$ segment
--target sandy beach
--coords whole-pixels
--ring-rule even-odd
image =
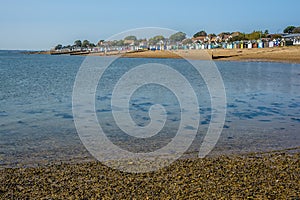
[[[243,155],[222,156],[199,159],[194,159],[178,160],[170,166],[155,172],[140,174],[133,174],[121,172],[107,167],[99,162],[94,161],[85,163],[73,164],[58,164],[41,167],[29,168],[4,169],[0,170],[0,199],[24,199],[28,198],[41,199],[200,199],[277,199],[300,199],[300,169],[299,148],[296,149],[265,153],[259,153]]]
[[[181,58],[201,60],[202,59],[207,60],[213,58],[217,60],[244,61],[260,61],[279,62],[300,63],[300,46],[294,46],[290,47],[284,47],[266,48],[260,49],[256,48],[250,49],[221,49],[199,50],[188,50],[166,51],[147,51],[143,52],[127,53],[122,56],[124,57],[132,57],[155,58]]]
[[[213,59],[215,60],[238,61],[258,61],[279,62],[296,63],[300,63],[300,46],[291,46],[287,47],[278,47],[268,48],[236,49],[220,49],[198,50],[183,50],[151,51],[125,52],[107,52],[106,54],[102,52],[98,53],[85,53],[87,52],[79,53],[75,53],[72,55],[95,56],[119,56],[133,58],[181,58],[199,60],[209,60]],[[31,52],[28,54],[51,54],[51,51],[42,51],[40,52]]]

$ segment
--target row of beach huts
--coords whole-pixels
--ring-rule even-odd
[[[280,38],[275,39],[265,38],[260,39],[256,40],[242,41],[233,41],[235,42],[211,40],[207,39],[205,40],[201,39],[197,40],[197,38],[193,38],[190,43],[183,44],[182,42],[173,43],[168,41],[161,41],[154,45],[149,45],[148,46],[146,42],[142,42],[137,45],[131,44],[124,46],[120,47],[116,47],[107,45],[100,46],[96,51],[109,51],[113,50],[124,51],[134,51],[143,49],[156,50],[166,50],[189,49],[212,49],[216,48],[231,49],[238,49],[265,48],[280,47],[287,46],[300,45],[300,34],[292,34],[288,35],[285,35]]]
[[[230,49],[241,49],[264,48],[280,47],[287,46],[300,45],[300,34],[290,34],[286,35],[282,35],[282,37],[274,39],[270,38],[263,38],[256,40],[233,41],[227,40],[204,37],[193,38],[188,41],[190,42],[172,42],[168,40],[160,41],[157,44],[151,45],[146,40],[142,41],[137,44],[136,41],[127,41],[125,45],[119,46],[114,46],[110,41],[99,44],[95,47],[83,49],[84,48],[63,49],[58,52],[54,52],[54,54],[79,54],[91,52],[109,52],[114,51],[123,52],[145,50],[169,50],[186,49],[184,50],[195,49],[199,50],[202,49],[213,49],[217,48]]]

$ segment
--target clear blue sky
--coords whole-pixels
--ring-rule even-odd
[[[205,30],[209,33],[217,33],[225,31],[233,31],[250,32],[254,30],[263,30],[267,29],[271,32],[281,32],[286,26],[291,25],[300,26],[299,14],[300,4],[300,0],[270,1],[253,0],[249,1],[228,0],[224,1],[211,0],[207,1],[197,0],[151,0],[147,1],[135,0],[108,0],[106,1],[98,0],[0,0],[0,49],[48,49],[59,43],[64,45],[71,44],[77,39],[87,39],[95,43],[99,40],[107,38],[114,34],[130,29],[142,27],[160,27],[173,29],[185,32],[189,35],[193,35],[196,31]]]

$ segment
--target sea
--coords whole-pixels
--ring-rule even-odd
[[[82,141],[75,124],[73,105],[74,85],[80,69],[87,58],[83,56],[25,54],[20,51],[2,51],[0,53],[0,168],[30,166],[38,166],[64,162],[73,163],[95,160]],[[207,156],[221,155],[242,154],[254,152],[265,152],[296,148],[300,147],[300,64],[251,61],[216,61],[212,63],[219,71],[226,94],[226,115],[221,134],[214,148]],[[186,59],[123,58],[116,58],[106,69],[99,80],[95,93],[95,112],[100,125],[111,141],[125,150],[137,153],[154,151],[166,145],[174,138],[181,123],[183,110],[179,95],[166,86],[153,83],[143,85],[132,93],[128,103],[129,111],[123,111],[129,114],[136,126],[143,127],[149,125],[155,118],[150,111],[153,105],[160,105],[167,117],[163,127],[155,136],[139,138],[137,139],[121,130],[116,122],[112,110],[118,110],[118,106],[111,103],[113,91],[120,78],[135,67],[151,63],[156,63],[163,67],[167,65],[178,72],[189,82],[197,97],[199,118],[198,127],[183,127],[182,132],[196,130],[196,135],[186,154],[192,157],[197,157],[197,153],[204,139],[211,122],[213,111],[210,92],[210,87],[205,80]],[[176,77],[171,73],[163,80],[176,85]],[[154,77],[162,72],[158,71],[147,76]],[[197,61],[199,65],[206,65],[204,61]],[[95,58],[100,60],[106,58]]]

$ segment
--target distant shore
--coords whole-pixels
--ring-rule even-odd
[[[161,51],[157,50],[155,51],[151,51],[125,52],[107,52],[106,54],[103,52],[90,53],[88,52],[74,52],[70,55],[96,56],[118,56],[134,58],[181,58],[199,60],[216,60],[239,61],[258,61],[279,62],[296,63],[300,63],[300,46],[291,46],[287,47],[261,48],[243,49],[220,49],[198,50],[183,50]],[[51,54],[51,51],[41,51],[39,52],[29,52],[29,54]]]

